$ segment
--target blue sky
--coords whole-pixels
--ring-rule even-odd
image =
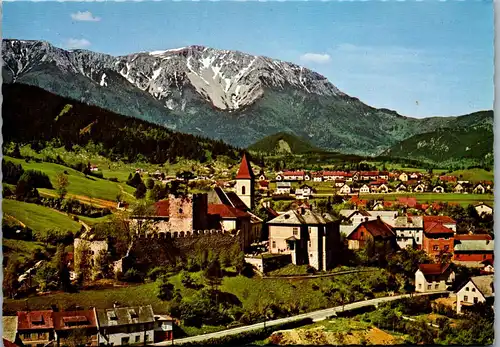
[[[393,109],[404,115],[416,117],[459,115],[493,107],[493,56],[494,52],[493,5],[491,1],[429,1],[283,2],[231,2],[201,1],[104,2],[3,2],[3,38],[42,39],[62,48],[83,48],[115,55],[180,47],[195,44],[224,49],[231,49],[293,62],[310,68],[324,75],[338,88],[372,106]]]

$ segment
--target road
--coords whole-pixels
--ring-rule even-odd
[[[402,294],[404,295],[391,296],[373,299],[346,304],[343,310],[342,306],[335,307],[311,312],[294,316],[265,322],[265,326],[268,327],[301,320],[310,318],[315,322],[327,319],[339,312],[346,311],[379,304],[385,302],[397,300],[406,297],[410,297],[410,294]],[[212,338],[219,338],[225,336],[238,334],[249,331],[264,328],[264,323],[259,323],[251,325],[244,326],[212,333],[200,335],[174,340],[174,344],[178,345],[185,343],[199,343]],[[434,291],[427,293],[415,293],[411,296],[421,296],[442,294],[451,293],[448,291]],[[165,346],[172,345],[172,341],[165,341],[163,342],[155,343],[154,346]]]

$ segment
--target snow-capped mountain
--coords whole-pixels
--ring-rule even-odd
[[[446,127],[455,121],[455,117],[439,117],[420,119],[404,117],[392,111],[370,107],[359,100],[343,93],[320,74],[294,64],[234,51],[220,50],[199,46],[152,52],[145,52],[116,57],[84,50],[67,51],[42,41],[2,40],[3,71],[3,83],[18,83],[36,86],[58,95],[103,108],[125,116],[135,117],[179,131],[218,139],[235,146],[246,147],[270,135],[285,132],[301,137],[316,147],[355,154],[378,154],[410,136]]]
[[[265,86],[281,89],[290,87],[317,95],[334,96],[344,95],[324,77],[310,70],[294,64],[259,56],[254,56],[235,51],[219,50],[201,46],[193,46],[169,50],[139,53],[116,57],[84,50],[67,51],[53,46],[46,42],[36,41],[4,40],[3,47],[5,66],[10,72],[14,82],[41,64],[53,63],[65,73],[77,73],[89,78],[104,89],[108,86],[109,71],[114,72],[124,78],[130,83],[141,90],[148,93],[171,110],[185,108],[185,101],[182,96],[185,89],[191,87],[206,101],[219,110],[234,111],[251,105],[264,94]]]

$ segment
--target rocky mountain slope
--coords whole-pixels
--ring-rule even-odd
[[[313,145],[329,150],[363,154],[377,154],[400,141],[413,135],[434,130],[455,121],[455,117],[416,119],[404,117],[392,111],[372,108],[340,91],[324,77],[303,67],[273,59],[231,51],[195,46],[163,51],[138,53],[116,57],[84,50],[67,51],[41,41],[2,40],[4,65],[2,70],[4,82],[34,85],[54,93],[119,113],[149,121],[176,130],[223,140],[236,146],[245,147],[269,135],[284,131],[309,140]]]
[[[448,128],[438,129],[434,131],[416,135],[404,140],[388,149],[382,154],[387,156],[410,158],[420,160],[427,160],[436,162],[459,161],[465,161],[480,164],[493,164],[493,112],[489,111],[473,113],[467,117],[457,117],[458,125]],[[460,124],[463,119],[468,125]],[[475,119],[475,122],[470,122]]]

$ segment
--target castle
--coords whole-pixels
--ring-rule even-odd
[[[154,205],[154,213],[151,215],[131,216],[130,221],[130,227],[137,235],[148,234],[169,234],[169,238],[184,237],[188,236],[195,237],[201,235],[219,233],[232,233],[238,236],[242,250],[248,247],[254,242],[260,240],[263,221],[250,211],[254,204],[254,175],[248,160],[244,154],[236,178],[236,192],[226,192],[217,187],[208,194],[190,194],[186,196],[178,197],[171,195],[167,199],[159,201]]]

